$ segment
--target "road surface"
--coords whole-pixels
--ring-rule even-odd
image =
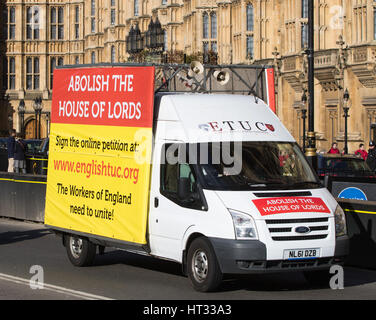
[[[73,267],[68,259],[60,238],[52,233],[41,224],[0,218],[0,300],[9,299],[63,300],[90,299],[159,300],[268,300],[290,299],[299,300],[318,300],[346,299],[359,300],[376,298],[376,270],[368,270],[346,267],[344,271],[344,289],[338,290],[322,287],[311,287],[300,273],[254,276],[238,279],[230,279],[224,282],[221,291],[213,293],[200,293],[193,290],[188,279],[181,274],[179,264],[116,250],[106,250],[104,255],[97,255],[94,266],[82,268]]]

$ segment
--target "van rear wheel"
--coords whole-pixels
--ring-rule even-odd
[[[85,238],[74,235],[65,235],[64,241],[66,248],[68,257],[71,262],[74,266],[80,266],[78,267],[88,266],[92,265],[94,261],[96,253],[96,246],[87,239]]]
[[[216,256],[212,247],[210,243],[207,239],[201,237],[194,240],[190,246],[188,250],[187,261],[187,269],[189,278],[195,290],[202,292],[214,291],[218,288],[222,281],[222,275]]]

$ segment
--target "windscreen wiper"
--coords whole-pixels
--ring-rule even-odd
[[[291,183],[293,184],[288,184],[288,187],[295,187],[306,186],[308,184],[319,186],[322,186],[322,183],[321,182],[313,181],[298,181],[300,182]]]
[[[284,189],[287,185],[285,183],[279,182],[280,183],[274,182],[267,182],[263,183],[248,183],[248,186],[256,188],[265,188],[280,189]]]

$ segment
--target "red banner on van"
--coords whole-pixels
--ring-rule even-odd
[[[89,68],[65,69],[55,69],[54,76],[53,93],[51,119],[52,123],[84,124],[135,127],[152,127],[153,115],[154,75],[154,67],[107,67]]]
[[[321,198],[313,197],[282,197],[280,198],[269,198],[252,200],[262,216],[270,215],[274,214],[295,213],[315,212],[316,213],[330,213],[329,209]]]

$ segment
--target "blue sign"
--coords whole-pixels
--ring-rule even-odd
[[[343,190],[339,193],[338,198],[346,199],[359,200],[367,200],[366,194],[360,189],[358,188],[352,187],[350,187]]]

